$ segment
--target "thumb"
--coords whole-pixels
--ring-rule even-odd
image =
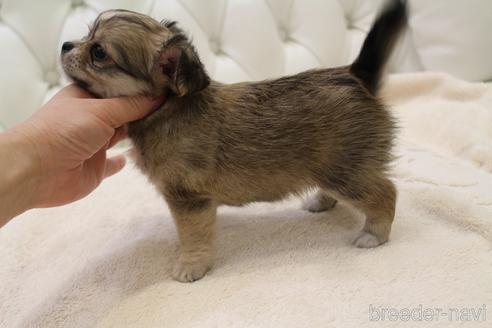
[[[106,160],[104,174],[104,178],[110,177],[120,171],[124,167],[126,163],[126,159],[123,155],[119,155],[114,157],[113,157]]]
[[[161,106],[164,102],[164,97],[135,96],[131,97],[110,98],[98,100],[100,107],[96,108],[97,113],[96,114],[109,125],[114,128],[120,127],[124,124],[143,118],[148,115]]]

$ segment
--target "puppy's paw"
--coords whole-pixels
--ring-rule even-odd
[[[320,193],[318,193],[314,195],[307,199],[303,206],[303,209],[313,213],[316,213],[326,211],[331,209],[334,208],[337,203],[335,199]]]
[[[211,269],[212,265],[212,261],[209,259],[196,260],[192,261],[185,259],[187,258],[180,257],[173,267],[172,277],[176,280],[182,282],[192,282],[196,281],[200,279]]]
[[[362,231],[359,235],[354,241],[354,245],[359,248],[372,248],[376,247],[380,245],[385,242],[380,242],[378,238],[372,234],[367,232]]]

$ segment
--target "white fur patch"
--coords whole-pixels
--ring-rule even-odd
[[[98,81],[91,86],[91,91],[106,98],[109,98],[121,96],[132,96],[145,93],[148,91],[148,86],[146,82],[137,80],[126,75],[120,74],[113,76],[106,76],[103,74],[98,75]]]
[[[381,244],[377,238],[373,235],[367,232],[361,232],[359,236],[354,240],[354,244],[356,247],[363,248],[373,248],[378,246]]]

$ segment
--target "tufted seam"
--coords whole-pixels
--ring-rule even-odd
[[[273,19],[274,20],[275,20],[275,16],[274,15],[273,10],[270,4],[267,0],[264,0],[265,3],[268,8]]]
[[[223,50],[222,49],[221,53],[227,55],[227,57],[233,61],[235,63],[251,78],[255,79],[254,74],[251,73],[248,68],[241,63],[241,62],[236,59],[231,55],[227,53]]]
[[[56,52],[53,59],[55,61],[52,63],[52,67],[43,67],[43,78],[44,82],[46,82],[48,86],[48,88],[51,88],[60,85],[60,75],[57,69],[57,65],[60,57],[56,55]],[[64,27],[71,12],[71,10],[68,10],[65,14],[63,21],[63,23],[58,26],[57,35],[61,36]],[[57,82],[53,83],[49,77],[50,72],[55,72],[58,76]],[[83,2],[83,5],[88,7],[93,10],[96,11],[92,8],[90,8],[86,2]],[[57,49],[53,50],[56,51],[60,51]],[[60,40],[59,37],[58,40]]]
[[[214,35],[209,35],[205,33],[209,39],[207,40],[212,51],[216,56],[221,53],[225,53],[222,49],[223,37],[222,33],[223,33],[225,23],[226,15],[229,4],[229,0],[224,0],[224,3],[222,9],[221,17],[221,21],[219,25],[218,30],[211,33]],[[214,46],[216,43],[217,47]]]
[[[149,9],[147,13],[148,14],[154,11],[156,3],[156,0],[153,0],[151,6],[150,4]]]
[[[300,45],[305,48],[308,52],[312,54],[314,58],[318,61],[319,65],[324,66],[324,61],[322,61],[320,57],[311,49],[311,47],[304,43],[305,42],[300,41],[294,37],[290,37],[291,40],[296,41],[292,43],[296,43]]]
[[[242,69],[249,77],[254,78],[255,75],[250,72],[250,70],[239,61],[230,54],[226,52],[224,48],[221,48],[221,49],[220,53],[224,54],[228,57]],[[221,25],[221,34],[224,29],[225,23],[225,22],[227,18],[226,16],[227,10],[230,4],[229,0],[225,0],[223,19]]]
[[[291,0],[287,14],[286,19],[287,24],[290,24],[291,19],[293,11],[294,3],[295,0]],[[285,49],[285,47],[289,42],[289,40],[295,40],[290,36],[292,35],[286,35],[286,40],[283,40],[284,45],[284,49]],[[287,68],[287,62],[286,58],[285,51],[284,52],[284,58],[282,71],[285,72]],[[289,29],[290,31],[290,27],[289,25]],[[310,52],[312,51],[307,50]]]
[[[288,11],[286,19],[288,23],[289,21],[290,23],[292,16],[293,12],[294,2],[297,0],[291,0]]]
[[[353,17],[354,5],[354,1],[350,2],[350,8],[347,8],[343,6],[342,5],[339,0],[339,2],[342,7],[343,8],[348,10],[343,10],[344,12],[344,17],[346,25],[348,30],[354,29],[353,22]]]
[[[223,37],[222,34],[224,29],[226,17],[228,6],[229,8],[229,0],[225,0],[223,7],[222,12],[221,22],[219,26],[219,33],[218,37],[219,37],[221,44],[222,42]]]
[[[407,29],[405,37],[408,38],[408,42],[412,45],[414,46],[417,44],[415,38],[415,36],[412,30],[410,23],[407,25]],[[414,58],[414,60],[418,63],[419,67],[421,67],[423,68],[424,66],[421,54],[417,54]],[[400,49],[396,49],[395,54],[398,54],[398,50],[401,50],[401,47]],[[405,54],[400,54],[401,58],[404,58]]]
[[[97,16],[100,13],[98,9],[98,8],[95,7],[89,3],[85,2],[85,4],[84,2],[85,6],[95,12]]]
[[[285,22],[277,22],[276,27],[277,25],[277,33],[279,37],[280,40],[285,41],[280,32],[280,28],[281,29],[291,30],[284,24],[290,22],[290,18],[292,14],[292,10],[293,6],[295,0],[290,0],[289,7],[287,14],[285,18]],[[268,8],[273,21],[277,21],[274,11],[270,3],[266,0],[264,0],[264,2]]]
[[[279,25],[276,21],[276,18],[272,7],[270,3],[266,0],[263,1],[266,5],[271,16],[273,21],[276,22],[277,34],[279,38],[282,42],[285,49],[286,42],[289,38],[286,34],[286,38],[282,37],[280,29],[288,29],[284,26],[280,26],[280,25],[284,25],[281,21],[280,24]],[[282,72],[285,72],[287,66],[285,52],[284,50],[283,55],[282,68]],[[293,0],[290,3],[289,10],[286,19],[287,23],[289,21],[290,11],[292,7],[292,3],[295,1]]]
[[[196,16],[193,12],[193,11],[188,8],[188,6],[183,3],[182,0],[176,0],[179,4],[184,10],[187,14],[191,16],[192,18],[196,23],[204,34],[208,36],[208,35],[206,32],[206,30],[199,19]]]
[[[32,56],[35,59],[39,66],[44,68],[44,66],[42,63],[41,59],[39,58],[34,50],[29,43],[22,35],[22,34],[17,31],[13,26],[9,25],[7,21],[3,20],[2,24],[9,28],[19,39],[25,46],[26,48]],[[44,69],[43,72],[44,74]]]
[[[346,29],[349,31],[357,31],[365,33],[367,33],[367,31],[363,29],[356,26],[351,25],[347,25],[348,28]]]

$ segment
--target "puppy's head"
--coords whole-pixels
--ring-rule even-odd
[[[178,96],[190,95],[200,91],[208,86],[210,80],[195,50],[181,29],[177,28],[175,22],[165,21],[161,23],[145,15],[123,10],[114,10],[101,13],[97,18],[86,37],[77,42],[65,42],[62,47],[61,58],[64,71],[71,79],[97,96],[106,98],[111,97],[142,94],[161,95],[170,92]]]

